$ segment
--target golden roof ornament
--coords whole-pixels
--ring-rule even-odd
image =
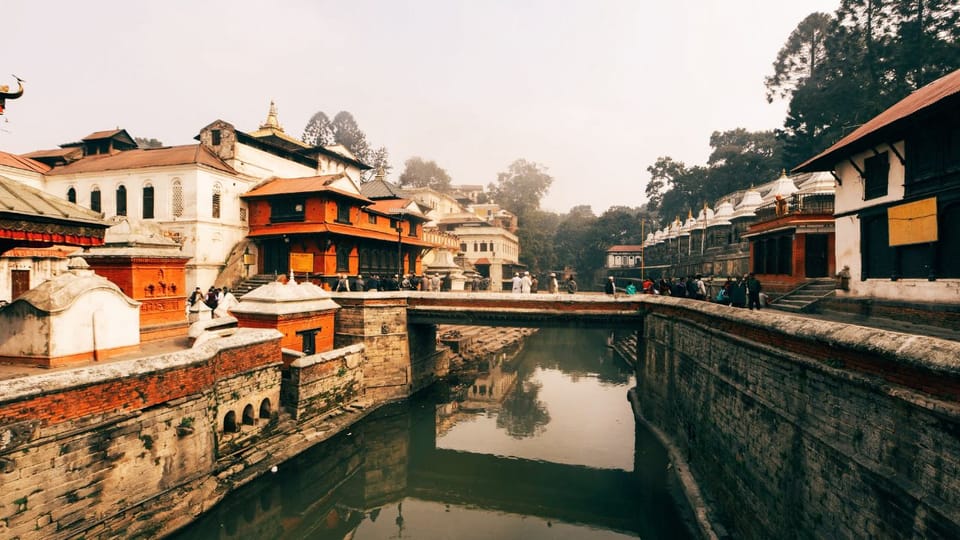
[[[18,81],[18,90],[10,93],[8,84],[0,86],[0,115],[4,114],[5,104],[6,99],[16,99],[22,96],[24,90],[23,85],[24,81],[15,75],[12,76]]]
[[[271,100],[269,109],[267,117],[265,122],[260,125],[260,129],[271,129],[283,132],[283,128],[280,126],[277,115],[277,110],[275,105],[275,101]]]

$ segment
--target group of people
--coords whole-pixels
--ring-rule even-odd
[[[701,274],[678,278],[662,278],[657,281],[647,278],[642,282],[640,291],[632,281],[622,290],[629,295],[638,293],[664,295],[701,300],[708,300],[735,307],[754,309],[761,309],[762,305],[761,298],[762,285],[752,272],[735,278],[728,278],[714,298],[708,297],[706,285]],[[614,277],[610,276],[605,286],[605,293],[616,296],[618,292]]]
[[[345,274],[341,274],[333,288],[334,292],[346,292],[405,291],[421,290],[426,291],[440,291],[444,281],[439,274],[419,276],[412,274],[405,274],[402,278],[398,275],[382,277],[378,275],[373,275],[365,279],[360,273],[353,278]]]
[[[511,281],[512,285],[512,292],[519,294],[534,294],[538,292],[539,285],[539,281],[535,275],[531,276],[529,272],[526,271],[522,273],[516,271]],[[548,277],[547,288],[548,293],[554,294],[560,292],[560,286],[555,273],[550,273]],[[566,280],[564,286],[567,292],[571,294],[576,293],[578,289],[577,284],[572,274]]]
[[[225,316],[230,308],[239,303],[235,296],[231,293],[227,287],[218,288],[211,286],[205,294],[200,287],[197,287],[188,299],[187,306],[188,311],[199,303],[202,303],[211,309],[214,317]]]

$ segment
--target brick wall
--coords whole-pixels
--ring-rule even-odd
[[[39,538],[147,536],[185,524],[192,517],[183,509],[203,507],[217,481],[209,475],[216,470],[215,462],[231,438],[249,437],[268,422],[260,422],[224,437],[220,416],[227,407],[241,409],[248,402],[258,403],[268,396],[279,402],[279,334],[273,331],[247,330],[190,350],[126,362],[116,362],[80,369],[0,381],[0,538]],[[149,508],[138,505],[151,500]]]
[[[638,366],[638,392],[643,416],[668,434],[685,458],[721,522],[739,538],[781,538],[803,536],[826,538],[865,538],[960,537],[960,363],[960,344],[776,314],[753,314],[700,303],[694,305],[671,299],[657,299],[646,319],[641,360]]]

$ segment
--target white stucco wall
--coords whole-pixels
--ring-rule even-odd
[[[36,310],[24,302],[17,302],[0,311],[0,356],[21,356],[60,357],[130,346],[139,345],[139,304],[132,305],[119,291],[104,289],[95,289],[81,294],[66,309],[52,314],[48,317],[38,316]]]
[[[293,178],[313,176],[319,173],[313,168],[243,144],[237,144],[235,148],[235,158],[227,162],[241,174],[263,179],[274,176]]]
[[[835,221],[836,239],[835,247],[836,265],[839,272],[845,265],[849,267],[851,278],[849,291],[837,291],[837,295],[863,298],[870,298],[916,302],[943,303],[960,303],[960,279],[939,279],[935,281],[924,279],[900,279],[893,281],[888,278],[876,278],[861,280],[862,268],[860,219],[855,215],[842,215],[875,206],[891,204],[904,199],[905,168],[888,145],[877,145],[877,152],[888,152],[890,168],[889,169],[887,195],[864,201],[864,183],[856,169],[847,161],[837,163],[835,170],[843,183],[836,188],[835,211],[838,216]],[[862,170],[865,159],[875,155],[871,150],[856,155],[852,158]],[[904,141],[894,143],[897,151],[907,159]]]
[[[38,189],[43,189],[43,175],[39,173],[32,171],[0,165],[0,175],[22,183]],[[65,198],[65,193],[63,197]]]

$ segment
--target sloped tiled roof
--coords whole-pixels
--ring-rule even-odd
[[[607,249],[607,253],[628,252],[637,252],[642,251],[643,245],[615,245]]]
[[[373,199],[406,198],[407,194],[398,186],[387,181],[381,178],[377,178],[361,185],[361,193],[368,198]]]
[[[224,162],[207,147],[198,144],[169,147],[142,149],[134,149],[111,154],[107,154],[87,156],[75,162],[53,168],[48,174],[53,175],[82,173],[170,166],[193,164],[204,165],[231,174],[236,174],[235,170]]]
[[[29,158],[52,157],[65,157],[71,154],[82,153],[81,149],[77,147],[63,147],[59,148],[33,151],[22,155],[22,157]]]
[[[30,157],[20,156],[0,151],[0,165],[9,166],[7,167],[35,172],[44,173],[51,169],[50,167],[38,161],[28,158]]]
[[[367,211],[371,211],[387,215],[397,215],[402,209],[404,215],[421,219],[425,221],[430,219],[418,211],[414,211],[409,209],[410,204],[416,202],[408,199],[387,199],[383,200],[375,201],[372,205],[366,208]]]
[[[116,129],[112,130],[108,130],[95,132],[88,135],[81,140],[85,141],[98,140],[111,138],[116,135],[120,134],[126,131],[121,129]]]
[[[41,216],[50,220],[72,222],[79,222],[84,224],[101,225],[105,229],[109,226],[102,218],[100,213],[93,211],[6,177],[0,175],[0,214],[17,215],[35,217]]]
[[[846,155],[866,149],[864,145],[884,134],[891,136],[903,127],[908,118],[944,100],[960,94],[960,70],[957,70],[919,89],[870,120],[816,156],[794,168],[792,172],[809,172],[829,170]]]
[[[332,187],[335,181],[348,177],[343,173],[295,178],[279,178],[275,177],[267,180],[241,196],[246,199],[278,195],[326,192],[336,193],[366,202],[372,202],[365,197],[359,194]]]

